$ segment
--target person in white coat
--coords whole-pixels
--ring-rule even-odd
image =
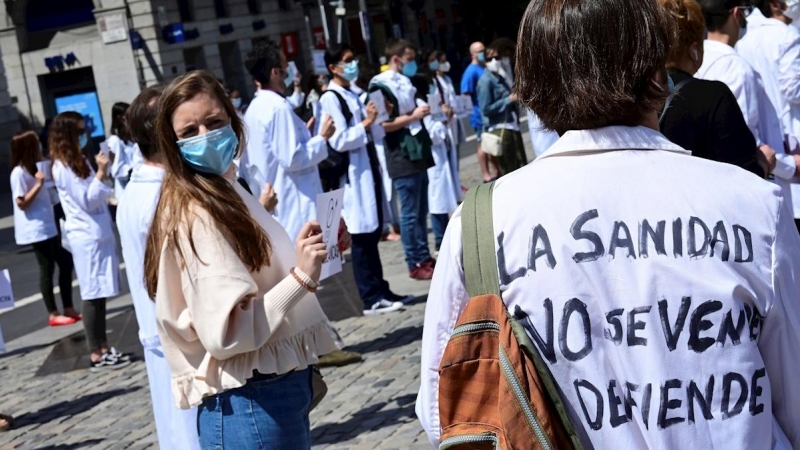
[[[767,95],[761,76],[752,67],[734,48],[745,28],[746,18],[752,11],[752,7],[742,6],[742,0],[701,0],[700,4],[706,24],[707,36],[702,49],[692,48],[690,57],[700,66],[695,75],[696,78],[723,82],[728,86],[736,98],[747,124],[768,164],[769,171],[782,179],[793,177],[796,165],[792,156],[785,153],[783,129],[777,112]],[[786,182],[787,194],[791,192]]]
[[[693,157],[658,132],[658,116],[670,91],[663,72],[674,35],[674,23],[657,0],[605,0],[604,8],[594,8],[595,0],[533,1],[520,25],[520,58],[517,60],[519,98],[562,138],[533,163],[496,181],[492,195],[494,213],[477,219],[494,231],[488,237],[498,264],[480,271],[498,277],[502,301],[531,337],[549,371],[583,448],[800,449],[800,239],[781,188],[731,165]],[[458,386],[444,385],[438,375],[444,349],[468,300],[460,211],[451,220],[430,290],[423,326],[421,388],[415,409],[432,443],[439,444],[443,431],[453,436],[458,428],[445,420],[456,415],[458,410],[440,400],[458,394]],[[648,40],[628,38],[647,28]],[[480,417],[468,429],[477,434],[481,432]],[[547,195],[520,195],[521,192],[547,193]],[[445,418],[439,411],[457,412]],[[481,395],[468,399],[476,405]]]
[[[377,107],[372,101],[365,105],[351,89],[351,83],[357,79],[360,70],[353,50],[348,44],[331,44],[325,54],[325,61],[332,78],[327,90],[320,98],[321,111],[333,119],[336,131],[329,140],[330,147],[337,152],[348,152],[349,166],[339,185],[344,186],[344,202],[342,214],[352,237],[352,259],[355,281],[364,305],[364,315],[374,315],[397,311],[403,307],[403,301],[407,301],[414,297],[403,297],[392,292],[388,282],[384,279],[378,246],[382,235],[384,210],[382,178],[380,165],[370,131],[378,115]]]
[[[320,125],[318,136],[311,137],[308,124],[302,122],[282,93],[289,78],[288,63],[279,46],[272,42],[264,42],[254,47],[247,56],[246,65],[252,77],[260,83],[259,95],[254,98],[245,114],[244,119],[248,133],[246,158],[242,158],[240,171],[251,188],[265,186],[268,182],[272,185],[280,200],[272,214],[291,236],[297,236],[304,223],[316,217],[316,196],[323,192],[318,170],[318,165],[327,158],[327,140],[333,135],[335,128],[330,117],[325,117]]]
[[[108,155],[100,152],[97,157],[97,174],[80,151],[89,142],[83,116],[74,112],[64,112],[56,116],[51,126],[48,146],[52,160],[52,177],[57,189],[66,218],[63,232],[72,253],[83,305],[82,312],[88,348],[91,353],[90,370],[95,371],[120,368],[130,363],[129,358],[109,345],[106,333],[106,299],[119,295],[119,261],[111,217],[107,203],[113,191],[102,180],[107,176],[111,161]]]
[[[428,207],[434,239],[435,251],[439,251],[450,216],[457,208],[461,197],[460,184],[454,176],[454,170],[450,156],[453,149],[450,139],[449,128],[449,121],[455,120],[448,115],[449,109],[442,108],[441,116],[428,115],[423,119],[423,123],[429,134],[432,144],[432,153],[435,165],[427,169],[428,181]],[[417,107],[430,107],[426,97],[429,92],[435,94],[439,92],[437,87],[430,76],[418,75],[411,78],[412,85],[416,88],[416,97],[415,101]]]
[[[139,338],[143,347],[154,418],[160,448],[176,450],[199,450],[196,408],[181,410],[172,403],[171,376],[158,333],[154,300],[148,295],[144,280],[144,264],[147,238],[160,195],[162,181],[165,173],[161,156],[156,151],[154,131],[158,103],[163,87],[157,86],[145,89],[132,103],[126,115],[131,126],[130,130],[132,140],[137,143],[142,152],[143,164],[134,170],[126,189],[119,203],[116,216],[123,256],[127,265],[127,276],[139,328]]]
[[[113,105],[112,109],[111,136],[106,140],[106,144],[110,150],[114,155],[113,163],[111,169],[111,175],[114,180],[114,198],[118,200],[121,198],[125,188],[130,178],[131,173],[135,167],[141,164],[141,156],[137,145],[131,141],[129,128],[126,120],[125,115],[129,107],[129,103],[118,102]]]
[[[800,32],[795,28],[788,25],[792,20],[782,12],[787,7],[785,2],[759,0],[751,3],[757,7],[747,18],[747,34],[735,45],[738,53],[749,62],[762,78],[767,95],[778,114],[781,120],[787,146],[794,160],[780,160],[774,172],[779,181],[790,193],[787,198],[792,206],[797,225],[800,231],[800,160],[800,84]]]
[[[558,134],[551,130],[546,129],[539,118],[530,110],[526,110],[528,121],[528,127],[529,135],[535,157],[537,158],[545,153],[559,138]]]
[[[448,155],[451,170],[453,175],[453,179],[457,181],[459,186],[458,200],[460,203],[461,197],[461,185],[459,171],[459,148],[462,143],[466,141],[466,131],[462,121],[456,114],[458,95],[452,80],[448,74],[451,68],[450,64],[445,53],[440,51],[434,51],[429,60],[429,67],[434,74],[434,82],[439,93],[441,93],[443,104],[443,108],[448,118],[448,136],[450,147]]]

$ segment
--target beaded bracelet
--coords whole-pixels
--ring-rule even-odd
[[[311,293],[316,293],[317,291],[317,286],[312,286],[310,285],[305,281],[295,272],[295,268],[290,269],[290,273],[300,285]]]

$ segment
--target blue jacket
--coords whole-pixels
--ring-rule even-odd
[[[479,81],[477,89],[478,100],[483,118],[483,124],[486,129],[496,126],[503,123],[509,123],[513,122],[515,116],[512,112],[516,113],[516,104],[510,102],[509,97],[511,90],[509,86],[497,75],[486,69]]]

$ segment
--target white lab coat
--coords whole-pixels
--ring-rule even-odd
[[[535,157],[537,158],[543,154],[559,139],[559,135],[554,131],[546,129],[544,125],[538,117],[533,111],[526,109],[528,120],[528,129]]]
[[[330,138],[329,143],[333,149],[342,152],[349,152],[348,182],[345,186],[342,214],[350,232],[354,234],[372,233],[382,225],[378,223],[378,207],[383,208],[383,204],[378,205],[375,193],[375,183],[367,151],[368,137],[367,131],[361,123],[365,118],[365,107],[356,94],[342,87],[335,82],[331,82],[328,86],[328,90],[336,91],[344,98],[353,116],[349,124],[345,122],[345,118],[342,112],[340,102],[334,94],[322,94],[320,101],[322,112],[332,117],[336,128],[334,135]]]
[[[427,169],[428,177],[428,206],[430,214],[452,214],[456,209],[461,199],[460,181],[457,177],[457,169],[454,170],[452,158],[453,149],[449,141],[449,126],[442,122],[434,120],[431,114],[422,119],[432,141],[432,152],[435,165]],[[422,99],[416,99],[418,106],[428,105]]]
[[[765,18],[757,8],[748,18],[748,31],[742,40],[738,42],[736,48],[738,52],[758,73],[763,81],[766,93],[777,112],[782,124],[784,134],[800,140],[800,33],[796,28],[788,26],[778,20]],[[777,182],[791,194],[790,202],[793,206],[794,217],[800,219],[800,178],[794,177],[796,166],[793,158],[780,157],[774,173]]]
[[[317,166],[327,158],[327,146],[325,140],[319,136],[311,137],[306,125],[294,112],[292,107],[286,99],[273,91],[264,90],[252,101],[244,116],[248,133],[246,158],[242,158],[240,170],[253,192],[260,192],[267,182],[272,183],[279,200],[273,215],[293,240],[297,237],[303,225],[316,217],[316,196],[323,191]]]
[[[94,171],[90,169],[89,177],[82,179],[60,161],[54,161],[52,169],[54,182],[57,188],[66,219],[66,223],[62,230],[71,248],[82,299],[89,300],[113,297],[119,295],[119,261],[110,213],[107,202],[112,193],[112,188],[97,179]]]
[[[386,133],[383,127],[377,123],[373,123],[370,128],[371,133],[381,171],[381,182],[383,190],[383,212],[384,210],[383,220],[384,224],[390,224],[399,223],[399,217],[394,217],[393,209],[391,203],[393,196],[393,188],[392,181],[388,174],[388,170],[384,144],[384,140]],[[368,102],[368,93],[362,92],[359,96],[362,103],[366,105]]]
[[[460,144],[466,141],[466,130],[461,119],[455,115],[448,123],[448,137],[451,148],[448,157],[450,161],[451,170],[453,171],[453,179],[458,183],[458,201],[460,202],[462,198],[461,185],[459,170],[460,165],[459,154],[459,148]],[[451,78],[446,75],[437,77],[438,82],[437,87],[441,85],[443,101],[452,109],[455,111],[457,102],[457,93]]]
[[[145,352],[145,360],[157,433],[160,449],[200,450],[197,431],[197,409],[183,410],[176,407],[172,400],[171,374],[162,349],[158,333],[155,312],[155,302],[149,297],[144,281],[144,258],[149,231],[160,195],[164,169],[144,164],[133,171],[126,189],[119,203],[116,216],[123,256],[127,267],[126,271],[139,329],[139,338]]]
[[[140,165],[142,160],[141,153],[137,144],[130,142],[126,142],[116,135],[112,135],[107,139],[106,143],[113,154],[114,152],[114,161],[111,168],[110,174],[114,180],[114,195],[117,200],[121,198],[130,176],[131,171]]]
[[[734,166],[693,157],[651,128],[621,126],[568,132],[539,159],[498,181],[493,196],[495,247],[503,262],[498,273],[505,304],[532,336],[554,378],[584,448],[655,449],[800,449],[800,383],[795,382],[800,366],[800,236],[779,188]],[[469,300],[463,268],[461,210],[450,221],[434,274],[427,303],[421,347],[421,387],[415,410],[432,443],[437,444],[441,433],[439,415],[439,364],[455,323]],[[696,397],[686,391],[694,385],[708,403],[708,415],[702,412]]]

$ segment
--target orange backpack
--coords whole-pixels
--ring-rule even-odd
[[[495,250],[492,216],[492,195],[494,183],[478,186],[467,193],[462,212],[463,263],[468,292],[471,298],[450,337],[440,366],[439,411],[442,433],[439,449],[501,449],[505,450],[554,449],[583,449],[569,420],[550,372],[524,329],[508,311],[501,297]]]

